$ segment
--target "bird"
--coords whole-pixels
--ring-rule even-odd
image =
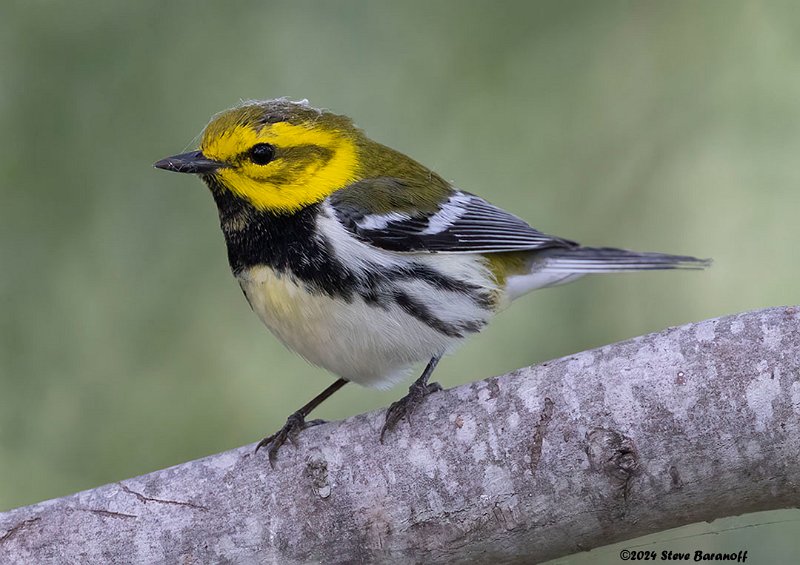
[[[199,149],[158,160],[156,169],[198,175],[210,190],[218,210],[230,268],[252,310],[282,343],[316,366],[324,368],[339,378],[289,417],[282,428],[260,441],[255,449],[265,448],[273,468],[281,446],[302,430],[323,421],[307,419],[314,409],[349,382],[385,390],[408,378],[414,367],[427,364],[406,395],[389,406],[379,438],[381,442],[426,397],[442,388],[429,380],[440,359],[486,326],[495,314],[529,291],[567,283],[589,274],[672,269],[703,269],[710,261],[687,256],[587,246],[534,229],[524,220],[453,184],[411,157],[370,139],[349,117],[286,98],[246,101],[211,118],[200,138]]]

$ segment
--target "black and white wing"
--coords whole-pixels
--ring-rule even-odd
[[[461,191],[452,191],[435,207],[427,211],[408,209],[382,213],[364,209],[344,200],[331,200],[338,220],[359,239],[377,247],[397,252],[413,252],[484,253],[540,249],[556,247],[573,247],[578,245],[570,241],[545,234],[533,228],[520,218],[474,195]]]

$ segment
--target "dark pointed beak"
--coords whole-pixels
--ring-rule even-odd
[[[155,163],[153,167],[165,170],[182,173],[205,174],[211,173],[222,167],[227,166],[223,163],[206,158],[201,151],[194,151],[165,158]]]

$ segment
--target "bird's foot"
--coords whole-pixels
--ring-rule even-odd
[[[288,439],[292,444],[296,443],[296,437],[299,432],[310,427],[326,423],[324,420],[318,419],[306,421],[302,411],[297,411],[289,416],[284,426],[277,432],[261,440],[256,447],[255,452],[262,448],[266,448],[271,467],[274,468],[278,450]]]
[[[392,403],[387,411],[385,421],[380,434],[380,440],[382,444],[386,432],[394,428],[398,422],[404,418],[408,419],[414,408],[427,396],[432,393],[442,391],[441,385],[437,382],[429,383],[425,383],[417,381],[410,386],[408,394],[402,398]]]

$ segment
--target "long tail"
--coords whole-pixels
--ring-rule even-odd
[[[509,277],[505,289],[510,300],[534,290],[568,283],[590,274],[629,272],[653,270],[684,269],[697,270],[705,268],[711,264],[711,260],[692,257],[658,253],[640,252],[611,248],[574,247],[543,250],[533,255],[529,272]]]
[[[541,269],[549,273],[559,273],[584,274],[652,270],[682,269],[697,270],[710,266],[711,260],[685,256],[646,252],[639,252],[621,249],[611,248],[578,247],[570,249],[555,249],[541,254]]]

